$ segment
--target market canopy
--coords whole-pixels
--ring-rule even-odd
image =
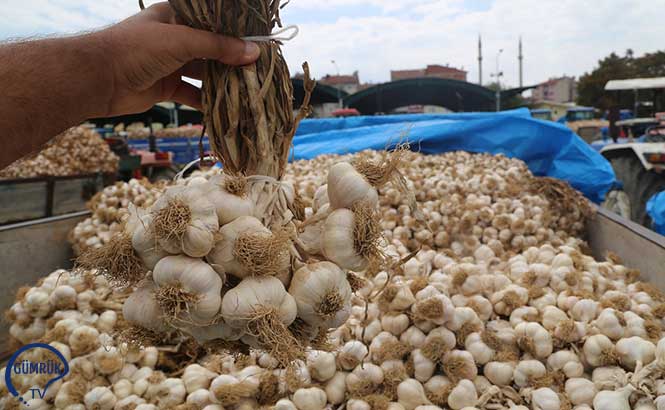
[[[318,105],[326,103],[335,103],[344,98],[348,95],[345,91],[323,84],[317,82],[311,97],[311,105]],[[291,80],[294,88],[294,107],[298,108],[302,105],[304,98],[304,83],[302,79],[296,78]]]
[[[656,89],[665,88],[665,77],[657,77],[653,78],[642,78],[618,80],[612,80],[607,83],[605,87],[606,91],[635,90],[642,89]]]
[[[494,109],[495,99],[495,92],[489,89],[469,82],[450,79],[432,78],[417,78],[390,82],[374,86],[349,96],[344,100],[345,106],[356,109],[363,114],[369,115],[377,113],[388,113],[398,108],[413,105],[430,105],[444,107],[454,112],[469,111],[488,111]]]

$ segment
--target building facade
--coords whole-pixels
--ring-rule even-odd
[[[419,78],[428,77],[447,79],[452,79],[462,81],[467,81],[467,71],[448,66],[434,65],[429,65],[425,68],[412,70],[391,70],[391,81]]]
[[[577,98],[577,82],[575,77],[566,77],[554,78],[542,83],[532,90],[532,99],[535,101],[548,101],[560,103],[574,102]]]
[[[319,83],[337,88],[349,94],[353,94],[360,90],[361,88],[358,71],[356,71],[351,75],[327,75],[322,78],[318,80]]]

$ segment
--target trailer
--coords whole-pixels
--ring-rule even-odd
[[[69,214],[86,210],[86,203],[98,192],[108,185],[114,183],[116,178],[115,174],[103,174],[99,173],[82,175],[56,177],[52,176],[18,179],[8,179],[0,180],[0,225],[40,219]]]
[[[15,290],[24,285],[32,284],[49,273],[60,268],[67,269],[72,267],[72,253],[71,246],[66,239],[68,232],[75,227],[77,223],[89,216],[89,212],[79,212],[71,214],[0,227],[0,253],[4,256],[0,264],[3,285],[0,291],[0,310],[4,311],[13,304]],[[665,292],[665,276],[662,271],[665,261],[665,238],[648,229],[601,208],[597,208],[596,216],[588,221],[586,238],[596,259],[604,259],[609,251],[619,256],[627,267],[641,270],[643,279]],[[3,322],[0,326],[0,333],[4,338],[8,333],[7,324]]]

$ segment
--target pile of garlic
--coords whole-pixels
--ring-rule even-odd
[[[498,239],[501,246],[478,239],[478,243],[457,253],[450,247],[417,239],[425,245],[397,271],[381,272],[353,285],[360,288],[351,298],[350,316],[341,326],[329,333],[329,351],[308,349],[304,358],[283,369],[275,357],[258,349],[245,356],[200,353],[196,364],[182,365],[180,376],[166,375],[134,365],[107,377],[109,385],[95,385],[94,394],[76,396],[77,403],[92,408],[151,410],[155,408],[252,409],[271,407],[282,410],[322,410],[327,408],[412,410],[463,409],[572,409],[583,410],[665,409],[665,340],[663,336],[665,296],[647,284],[636,282],[636,272],[625,267],[614,257],[599,262],[584,254],[585,243],[576,237],[581,216],[564,218],[548,199],[532,192],[527,185],[520,186],[526,191],[513,193],[523,207],[542,207],[540,212],[511,205],[510,218],[543,214],[558,215],[540,220],[546,233],[529,246],[509,240]],[[296,162],[289,175],[301,194],[314,200],[308,215],[315,215],[338,200],[321,186],[329,178],[317,171],[340,161],[338,157],[327,157],[308,162]],[[383,221],[386,236],[393,232],[392,241],[382,252],[407,258],[416,244],[411,240],[420,228],[409,224],[410,208],[382,203],[383,215],[394,209],[400,216],[392,229]],[[42,308],[24,298],[9,316],[14,321],[29,307],[20,329],[29,329],[40,320],[50,327],[67,327],[57,310]],[[476,163],[472,155],[457,153],[423,157],[414,153],[411,162],[421,167],[423,176],[433,172],[427,169],[458,154],[463,162]],[[478,171],[481,179],[520,162],[499,157],[481,156],[496,168]],[[431,223],[437,218],[428,202],[448,203],[443,191],[435,191],[427,199],[420,196],[419,203]],[[455,239],[459,225],[430,223],[433,238],[442,232]],[[299,246],[316,247],[303,232]],[[489,195],[491,203],[502,203],[501,192]],[[145,286],[134,297],[141,298],[155,288]],[[65,408],[75,401],[56,402],[54,408]],[[201,263],[182,272],[207,270]],[[503,212],[485,221],[491,227]],[[409,237],[393,234],[398,229],[410,232]],[[63,395],[81,388],[69,384]],[[40,334],[38,330],[22,339],[33,340]],[[423,186],[423,181],[413,176],[413,186]],[[451,215],[465,215],[463,205]],[[92,380],[102,380],[94,366]],[[136,315],[151,315],[150,308]],[[39,403],[47,409],[55,402]],[[190,178],[188,185],[203,183]],[[144,381],[144,374],[158,375]],[[121,355],[133,357],[121,347]]]
[[[40,342],[49,344],[62,353],[69,365],[69,372],[66,377],[50,385],[43,399],[32,399],[31,387],[42,389],[53,375],[43,374],[11,374],[12,383],[31,409],[65,408],[98,409],[113,409],[119,398],[129,396],[133,386],[130,382],[130,376],[134,376],[134,381],[142,380],[146,387],[158,377],[164,379],[163,374],[154,370],[163,355],[154,346],[133,352],[112,347],[112,336],[122,319],[122,303],[126,295],[114,293],[104,278],[90,273],[74,274],[64,270],[56,270],[33,286],[19,289],[15,303],[4,315],[11,324],[9,349],[13,351],[23,344]],[[19,356],[18,362],[25,360],[42,363],[49,359],[59,364],[59,360],[44,349],[32,349]],[[0,408],[9,409],[23,408],[18,399],[9,394],[3,376],[0,385]],[[162,390],[151,393],[156,397],[165,397],[169,393]],[[119,404],[117,408],[132,408]],[[2,367],[0,371],[4,375],[6,369]]]
[[[153,133],[156,138],[168,139],[169,138],[200,138],[203,129],[201,125],[184,125],[179,127],[168,126],[153,130]],[[142,123],[133,123],[126,127],[118,126],[115,129],[116,132],[127,132],[127,139],[148,139],[151,130]]]
[[[401,192],[390,184],[380,190],[381,215],[385,236],[397,246],[413,251],[422,247],[443,250],[453,258],[471,256],[480,245],[487,245],[499,256],[520,252],[530,247],[548,243],[561,246],[569,237],[578,237],[584,233],[584,221],[590,212],[590,207],[582,195],[571,190],[562,198],[539,194],[540,186],[551,183],[549,179],[536,179],[522,161],[501,155],[473,154],[465,152],[451,152],[439,155],[423,155],[415,153],[405,153],[404,163],[409,164],[403,170],[410,188],[415,194],[419,207],[428,222],[426,226],[421,224]],[[325,176],[323,171],[336,162],[353,156],[324,155],[309,161],[296,161],[289,170],[288,178],[295,183],[302,196],[315,201],[316,190]],[[370,152],[363,154],[376,156],[380,153]]]
[[[119,158],[110,150],[108,145],[95,131],[87,127],[79,126],[70,129],[51,140],[38,154],[18,160],[0,171],[0,179],[29,178],[44,176],[69,176],[98,173],[113,173],[117,171]]]
[[[87,205],[88,209],[92,212],[92,216],[79,223],[70,233],[68,238],[73,247],[74,254],[78,255],[90,248],[97,248],[109,242],[115,234],[122,231],[123,220],[127,218],[129,205],[133,203],[136,207],[145,208],[151,206],[163,190],[163,186],[151,184],[147,179],[132,179],[128,182],[117,182],[96,194]]]
[[[653,329],[662,326],[663,295],[641,283],[626,284],[631,271],[611,261],[599,262],[579,254],[577,239],[556,249],[547,244],[511,258],[500,271],[490,269],[482,254],[459,264],[442,254],[424,250],[415,257],[421,268],[393,278],[382,293],[388,274],[380,273],[353,297],[352,315],[344,325],[329,334],[333,351],[308,350],[305,359],[284,370],[270,354],[252,350],[249,356],[201,353],[196,364],[182,365],[176,377],[155,369],[167,348],[148,347],[139,352],[111,347],[107,337],[120,319],[120,296],[111,294],[108,285],[101,277],[90,280],[60,270],[51,274],[36,287],[22,290],[7,317],[13,322],[11,334],[23,343],[45,340],[70,358],[71,374],[51,387],[46,399],[29,403],[45,409],[81,404],[88,408],[122,409],[142,405],[144,410],[160,408],[249,409],[272,406],[277,409],[320,410],[346,405],[350,409],[434,410],[439,409],[596,409],[662,409],[665,402],[665,339]],[[578,285],[571,286],[557,276],[575,266],[584,271]],[[41,382],[34,378],[19,381],[21,393]],[[0,384],[3,405],[15,404]],[[544,293],[539,296],[533,288],[540,283]],[[526,303],[517,301],[526,288]],[[642,319],[650,313],[661,318]],[[479,281],[490,285],[480,288]]]

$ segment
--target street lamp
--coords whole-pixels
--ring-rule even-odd
[[[343,104],[341,94],[340,86],[338,83],[336,87],[337,93],[339,108],[343,108]],[[339,80],[340,75],[340,71],[338,66],[335,60],[331,60],[331,62],[334,66],[335,67],[338,79]]]
[[[497,86],[496,95],[496,110],[498,113],[501,109],[501,85],[500,80],[503,74],[500,70],[499,65],[499,61],[500,57],[504,50],[500,49],[497,53],[496,58],[496,72],[491,76],[496,77],[496,88]]]

